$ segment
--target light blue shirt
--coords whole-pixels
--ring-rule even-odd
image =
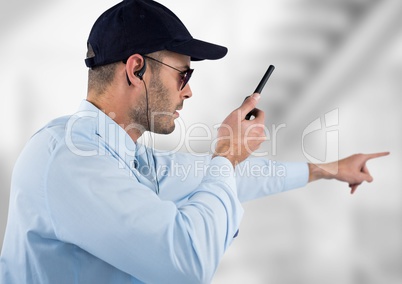
[[[15,166],[12,179],[7,227],[0,260],[0,282],[5,284],[42,283],[206,283],[210,282],[223,255],[238,231],[243,212],[240,202],[303,186],[308,182],[308,168],[306,163],[274,163],[264,158],[251,158],[245,161],[234,170],[230,162],[223,157],[197,156],[186,153],[169,153],[154,151],[133,142],[124,129],[87,101],[83,101],[78,112],[74,115],[57,119],[51,122],[33,136],[24,149]]]

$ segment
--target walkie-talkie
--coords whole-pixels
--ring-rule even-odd
[[[273,65],[270,65],[258,85],[254,92],[255,93],[261,93],[266,83],[270,77],[275,68]],[[250,120],[250,119],[252,115],[253,111],[250,111],[245,117],[246,120]],[[250,96],[248,96],[244,99],[246,99]]]

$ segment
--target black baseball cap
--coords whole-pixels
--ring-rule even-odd
[[[163,5],[151,0],[125,0],[109,9],[100,16],[94,24],[90,33],[87,44],[93,51],[95,55],[85,60],[86,65],[91,68],[125,60],[133,54],[137,53],[142,54],[147,54],[158,51],[166,50],[189,56],[194,61],[209,59],[211,60],[223,58],[227,53],[227,48],[222,46],[195,39],[191,35],[187,29],[177,16]]]

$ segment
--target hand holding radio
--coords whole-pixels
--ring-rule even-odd
[[[260,98],[260,94],[273,71],[275,67],[270,65],[254,92],[252,96],[247,96],[240,107],[232,112],[223,122],[219,128],[217,142],[213,156],[213,157],[222,156],[230,160],[234,167],[244,160],[260,147],[261,143],[266,140],[264,121],[265,113],[255,107]],[[250,120],[252,116],[254,119]]]
[[[264,112],[256,108],[257,103],[260,97],[259,93],[255,93],[242,103],[242,105],[231,113],[226,118],[218,129],[218,136],[214,154],[213,157],[220,156],[227,158],[231,162],[234,167],[245,159],[258,149],[262,142],[266,140],[264,121]],[[244,116],[251,111],[253,111],[254,120],[246,120]]]

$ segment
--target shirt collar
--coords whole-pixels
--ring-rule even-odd
[[[102,138],[105,142],[105,146],[117,154],[121,158],[125,161],[125,163],[131,167],[137,165],[138,161],[136,157],[137,145],[131,138],[124,129],[113,120],[101,110],[91,103],[84,99],[81,103],[78,112],[83,112],[94,120],[95,120],[95,134]]]

